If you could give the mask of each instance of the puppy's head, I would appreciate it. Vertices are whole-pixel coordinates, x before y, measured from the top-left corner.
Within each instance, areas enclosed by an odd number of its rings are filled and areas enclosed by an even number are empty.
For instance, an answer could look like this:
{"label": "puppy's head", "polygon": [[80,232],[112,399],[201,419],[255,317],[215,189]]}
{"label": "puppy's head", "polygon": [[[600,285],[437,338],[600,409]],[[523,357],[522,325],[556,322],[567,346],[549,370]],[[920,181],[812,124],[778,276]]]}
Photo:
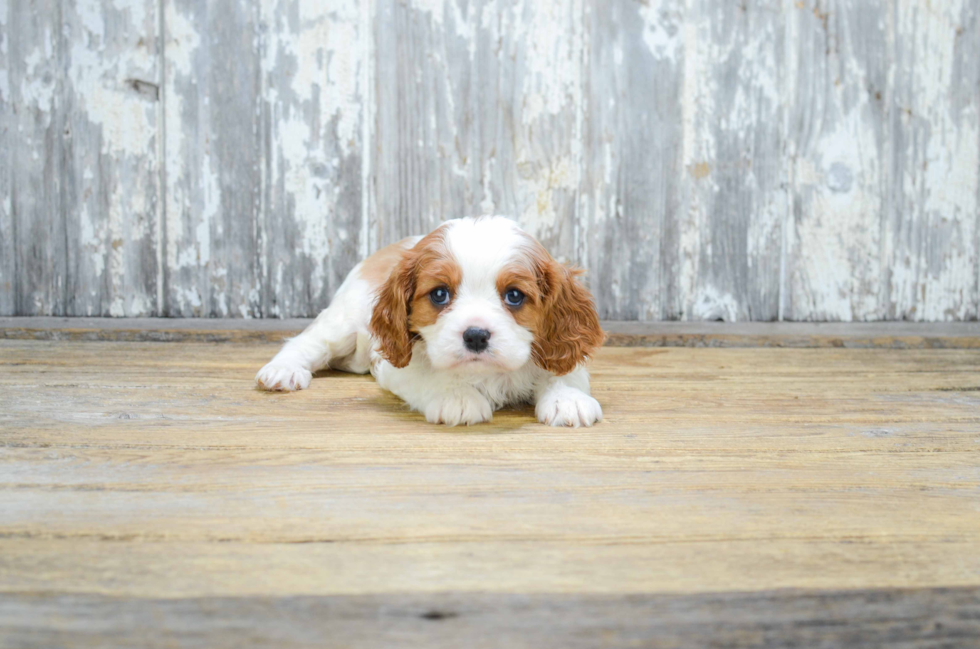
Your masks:
{"label": "puppy's head", "polygon": [[447,222],[404,253],[401,260],[379,292],[370,323],[384,357],[396,367],[405,367],[411,361],[414,344],[422,339],[431,364],[435,369],[456,369],[475,373],[515,370],[530,361],[557,375],[568,373],[592,354],[604,339],[590,293],[577,280],[578,273],[556,262],[538,242],[504,217],[478,217]]}

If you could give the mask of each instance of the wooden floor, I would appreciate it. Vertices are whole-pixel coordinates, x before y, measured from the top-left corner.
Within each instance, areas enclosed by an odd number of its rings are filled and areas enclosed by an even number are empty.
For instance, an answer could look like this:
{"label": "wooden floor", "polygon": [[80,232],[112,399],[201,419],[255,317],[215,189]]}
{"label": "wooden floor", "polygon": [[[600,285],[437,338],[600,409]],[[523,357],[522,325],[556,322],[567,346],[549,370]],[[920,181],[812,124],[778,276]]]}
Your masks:
{"label": "wooden floor", "polygon": [[0,340],[0,646],[289,647],[694,646],[980,647],[980,349],[682,349],[604,348],[593,365],[594,393],[603,406],[606,420],[594,429],[552,429],[536,424],[530,408],[499,412],[491,425],[452,429],[429,425],[366,377],[326,373],[300,394],[265,394],[252,388],[252,375],[276,350],[275,344],[104,342]]}

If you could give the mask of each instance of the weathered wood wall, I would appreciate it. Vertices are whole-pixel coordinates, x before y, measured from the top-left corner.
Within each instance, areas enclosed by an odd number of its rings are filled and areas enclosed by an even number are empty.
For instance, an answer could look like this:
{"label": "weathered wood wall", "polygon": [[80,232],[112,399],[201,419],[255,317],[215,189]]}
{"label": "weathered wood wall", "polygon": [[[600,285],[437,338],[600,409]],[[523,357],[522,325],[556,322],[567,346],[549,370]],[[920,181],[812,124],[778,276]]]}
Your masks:
{"label": "weathered wood wall", "polygon": [[311,315],[323,307],[356,260],[385,243],[462,214],[511,213],[559,256],[586,267],[603,317],[620,319],[831,320],[976,320],[980,290],[980,9],[977,0],[865,2],[856,0],[268,0],[0,0],[0,314],[289,317]]}

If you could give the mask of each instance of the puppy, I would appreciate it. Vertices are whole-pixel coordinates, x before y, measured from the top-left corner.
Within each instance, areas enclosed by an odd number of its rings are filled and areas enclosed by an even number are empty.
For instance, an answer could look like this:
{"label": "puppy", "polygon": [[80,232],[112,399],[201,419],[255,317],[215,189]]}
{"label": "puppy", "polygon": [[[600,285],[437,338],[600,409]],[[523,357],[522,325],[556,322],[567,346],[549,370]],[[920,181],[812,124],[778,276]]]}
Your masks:
{"label": "puppy", "polygon": [[447,221],[427,236],[410,238],[384,248],[355,267],[338,290],[332,302],[302,334],[288,341],[277,355],[255,376],[262,389],[291,391],[309,387],[313,372],[326,367],[361,374],[371,372],[381,386],[392,392],[432,423],[471,425],[492,420],[492,412],[508,404],[533,403],[538,421],[553,426],[590,426],[602,419],[601,405],[590,395],[588,374],[583,364],[605,340],[590,293],[576,279],[577,273],[556,262],[538,242],[505,217],[477,217]]}

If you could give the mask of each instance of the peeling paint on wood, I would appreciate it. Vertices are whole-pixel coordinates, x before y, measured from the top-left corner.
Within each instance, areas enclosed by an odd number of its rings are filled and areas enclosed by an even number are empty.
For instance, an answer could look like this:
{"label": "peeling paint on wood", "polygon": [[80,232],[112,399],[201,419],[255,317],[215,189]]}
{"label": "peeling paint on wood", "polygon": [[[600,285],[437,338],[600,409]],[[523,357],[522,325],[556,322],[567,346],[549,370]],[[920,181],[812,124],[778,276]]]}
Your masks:
{"label": "peeling paint on wood", "polygon": [[588,162],[580,198],[585,218],[585,235],[581,237],[580,260],[589,270],[601,316],[658,321],[667,315],[670,292],[667,259],[672,253],[663,249],[681,209],[681,183],[671,181],[685,172],[682,166],[681,102],[683,2],[640,4],[630,0],[618,0],[610,4],[597,0],[587,3],[588,40],[585,140]]}
{"label": "peeling paint on wood", "polygon": [[890,205],[884,220],[884,267],[882,317],[893,319],[959,320],[977,316],[976,289],[978,219],[980,215],[980,24],[980,6],[973,0],[958,0],[933,4],[899,2],[894,20],[896,63],[889,128],[891,151]]}
{"label": "peeling paint on wood", "polygon": [[469,3],[379,0],[376,19],[377,129],[373,170],[377,192],[377,209],[372,225],[381,244],[404,238],[404,232],[426,232],[445,219],[468,214],[510,214],[548,246],[556,256],[576,261],[575,243],[580,225],[576,217],[576,200],[583,163],[581,137],[583,14],[580,0],[522,0],[514,3],[485,0]]}
{"label": "peeling paint on wood", "polygon": [[45,6],[13,2],[1,7],[3,68],[0,72],[0,100],[4,103],[2,135],[7,143],[0,206],[4,260],[0,265],[0,306],[6,313],[121,316],[152,313],[155,300],[154,236],[159,196],[157,150],[157,101],[133,90],[133,82],[152,84],[158,72],[156,2],[134,0],[107,6],[99,2],[49,3]]}
{"label": "peeling paint on wood", "polygon": [[[601,349],[592,362],[593,389],[606,419],[588,432],[538,425],[529,406],[500,410],[489,423],[454,433],[432,426],[368,377],[325,372],[302,392],[281,396],[252,389],[252,371],[266,361],[274,344],[55,342],[0,340],[3,442],[0,458],[0,624],[4,647],[452,647],[875,647],[976,649],[980,633],[980,529],[977,524],[980,350],[736,349]],[[959,326],[669,323],[658,328],[950,330]],[[181,322],[184,329],[209,327],[204,319]]]}
{"label": "peeling paint on wood", "polygon": [[807,2],[792,5],[787,11],[788,42],[794,44],[788,55],[790,111],[787,138],[791,190],[787,255],[786,319],[794,320],[875,320],[878,313],[881,272],[882,221],[887,208],[888,133],[888,38],[885,9],[845,2]]}
{"label": "peeling paint on wood", "polygon": [[65,302],[67,275],[66,226],[62,200],[64,117],[63,81],[61,74],[63,59],[60,19],[60,3],[56,0],[43,0],[28,6],[19,2],[5,2],[2,35],[6,57],[9,101],[3,114],[4,128],[10,147],[4,149],[4,174],[9,177],[1,203],[7,208],[3,237],[11,242],[12,258],[4,263],[5,280],[0,288],[5,293],[4,304],[13,305],[13,313],[29,315],[63,315],[68,313]]}
{"label": "peeling paint on wood", "polygon": [[252,316],[259,310],[260,256],[258,237],[261,216],[262,158],[260,124],[260,64],[258,17],[250,0],[223,0],[205,3],[183,0],[166,3],[165,77],[166,127],[166,220],[165,293],[166,316]]}
{"label": "peeling paint on wood", "polygon": [[64,313],[68,314],[114,316],[136,316],[152,312],[156,303],[156,258],[158,209],[161,198],[157,149],[159,99],[155,91],[159,74],[157,2],[150,0],[129,0],[106,4],[97,0],[76,0],[61,7],[61,32],[64,51],[64,122],[61,210],[66,222],[65,233],[67,264]]}
{"label": "peeling paint on wood", "polygon": [[980,12],[972,1],[928,4],[905,0],[880,7],[846,2],[798,3],[788,24],[792,41],[799,44],[792,54],[790,145],[793,190],[789,258],[790,277],[785,318],[813,320],[964,320],[977,318],[978,231],[980,180]]}
{"label": "peeling paint on wood", "polygon": [[17,247],[14,236],[14,218],[12,201],[13,179],[12,165],[14,160],[16,124],[13,112],[13,98],[11,94],[10,78],[11,68],[10,63],[11,47],[10,38],[8,33],[11,17],[8,5],[9,0],[0,0],[0,164],[2,168],[0,172],[0,313],[7,314],[15,313],[17,309],[15,302],[15,276]]}
{"label": "peeling paint on wood", "polygon": [[360,257],[391,241],[465,214],[510,213],[564,260],[586,267],[603,317],[640,320],[974,320],[980,297],[980,11],[971,0],[926,4],[910,0],[874,5],[846,0],[612,0],[347,0],[321,4],[287,0],[164,0],[0,2],[0,314],[100,316],[292,317],[316,314]]}
{"label": "peeling paint on wood", "polygon": [[[732,3],[727,0],[712,0],[699,5],[697,22],[685,28],[685,56],[694,60],[685,60],[682,133],[684,173],[680,175],[684,204],[677,228],[678,240],[671,242],[679,255],[671,266],[674,275],[668,286],[674,288],[673,303],[666,316],[671,319],[704,320],[775,320],[778,314],[781,215],[785,205],[783,165],[782,101],[784,33],[779,2]],[[705,168],[700,179],[698,165]]]}
{"label": "peeling paint on wood", "polygon": [[262,46],[263,212],[260,255],[264,290],[259,315],[282,317],[307,314],[325,306],[350,269],[360,260],[362,208],[362,85],[364,39],[358,2],[319,3],[296,0],[282,0],[261,5]]}

